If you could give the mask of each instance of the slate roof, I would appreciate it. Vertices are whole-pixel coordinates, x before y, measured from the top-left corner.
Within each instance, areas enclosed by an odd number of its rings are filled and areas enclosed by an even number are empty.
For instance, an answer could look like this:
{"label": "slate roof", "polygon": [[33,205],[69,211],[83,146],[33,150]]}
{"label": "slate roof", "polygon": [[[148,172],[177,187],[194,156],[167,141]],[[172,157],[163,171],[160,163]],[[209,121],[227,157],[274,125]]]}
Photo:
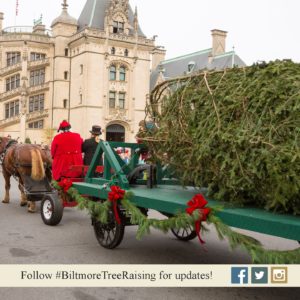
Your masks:
{"label": "slate roof", "polygon": [[[78,20],[78,31],[80,31],[85,28],[87,27],[101,29],[99,30],[104,30],[104,26],[105,12],[106,10],[109,6],[109,0],[87,0]],[[129,6],[129,22],[132,27],[135,27],[133,26],[134,20],[134,14],[131,8],[131,6]],[[138,35],[141,36],[145,37],[139,25],[138,27]],[[129,33],[132,34],[132,32]]]}
{"label": "slate roof", "polygon": [[193,65],[191,72],[207,69],[210,70],[220,70],[232,67],[233,63],[236,67],[237,66],[241,67],[246,65],[235,52],[231,51],[220,55],[218,55],[212,58],[211,62],[209,62],[209,57],[211,53],[212,49],[207,49],[182,56],[177,57],[172,59],[165,60],[160,63],[155,70],[152,71],[150,81],[150,91],[155,87],[161,69],[164,79],[169,79],[177,77],[182,76],[188,73],[188,66],[189,64]]}

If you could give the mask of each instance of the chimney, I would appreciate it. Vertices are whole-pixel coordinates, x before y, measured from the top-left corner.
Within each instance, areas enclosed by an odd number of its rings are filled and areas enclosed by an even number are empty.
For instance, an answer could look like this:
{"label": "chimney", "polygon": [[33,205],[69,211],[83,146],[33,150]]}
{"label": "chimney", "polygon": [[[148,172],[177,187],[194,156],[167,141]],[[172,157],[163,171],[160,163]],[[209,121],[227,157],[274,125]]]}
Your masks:
{"label": "chimney", "polygon": [[215,30],[211,30],[212,36],[212,55],[213,57],[217,55],[219,55],[225,53],[226,48],[226,40],[227,32],[222,30],[214,29]]}
{"label": "chimney", "polygon": [[0,36],[2,33],[2,31],[3,27],[2,29],[3,25],[4,13],[0,12]]}

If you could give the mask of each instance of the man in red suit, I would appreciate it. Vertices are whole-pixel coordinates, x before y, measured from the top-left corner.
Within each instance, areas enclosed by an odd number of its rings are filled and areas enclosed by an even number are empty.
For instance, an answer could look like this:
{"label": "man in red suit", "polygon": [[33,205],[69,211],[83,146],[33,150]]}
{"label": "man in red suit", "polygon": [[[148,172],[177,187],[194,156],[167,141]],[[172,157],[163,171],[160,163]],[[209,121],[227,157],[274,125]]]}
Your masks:
{"label": "man in red suit", "polygon": [[62,131],[61,133],[55,136],[52,142],[51,147],[51,154],[53,159],[52,168],[52,174],[54,180],[60,180],[61,177],[78,177],[81,173],[81,171],[75,170],[70,170],[70,166],[75,165],[83,165],[82,155],[81,150],[83,140],[79,134],[77,133],[70,132],[71,125],[65,120],[59,124],[58,132]]}

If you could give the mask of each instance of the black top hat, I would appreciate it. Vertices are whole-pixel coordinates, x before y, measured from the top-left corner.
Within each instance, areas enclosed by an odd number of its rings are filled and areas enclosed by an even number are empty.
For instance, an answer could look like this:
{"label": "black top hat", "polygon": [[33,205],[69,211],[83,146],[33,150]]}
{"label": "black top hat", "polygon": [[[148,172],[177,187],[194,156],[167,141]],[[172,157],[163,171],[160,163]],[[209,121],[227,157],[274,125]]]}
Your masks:
{"label": "black top hat", "polygon": [[102,134],[101,127],[97,125],[93,125],[92,128],[93,129],[89,132],[95,135],[101,135]]}

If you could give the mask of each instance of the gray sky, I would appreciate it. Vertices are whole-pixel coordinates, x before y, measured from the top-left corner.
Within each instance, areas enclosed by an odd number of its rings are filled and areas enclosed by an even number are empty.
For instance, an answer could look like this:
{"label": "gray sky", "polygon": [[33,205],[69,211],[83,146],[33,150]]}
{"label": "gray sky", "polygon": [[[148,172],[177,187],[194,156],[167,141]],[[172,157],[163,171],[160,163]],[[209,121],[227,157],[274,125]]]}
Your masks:
{"label": "gray sky", "polygon": [[[296,62],[300,62],[300,0],[294,0],[184,0],[129,0],[133,9],[137,5],[140,25],[143,31],[149,38],[158,34],[157,45],[165,46],[167,53],[167,58],[171,58],[211,47],[211,29],[219,29],[228,31],[226,50],[231,52],[233,45],[237,54],[248,64],[262,60],[268,61],[278,59],[291,58]],[[19,10],[18,15],[15,19],[16,0],[0,0],[0,11],[5,13],[4,27],[19,25],[33,25],[33,19],[38,19],[41,14],[43,15],[43,23],[49,28],[52,20],[60,14],[62,0],[19,0]],[[74,17],[78,18],[86,0],[68,0],[70,14]]]}

